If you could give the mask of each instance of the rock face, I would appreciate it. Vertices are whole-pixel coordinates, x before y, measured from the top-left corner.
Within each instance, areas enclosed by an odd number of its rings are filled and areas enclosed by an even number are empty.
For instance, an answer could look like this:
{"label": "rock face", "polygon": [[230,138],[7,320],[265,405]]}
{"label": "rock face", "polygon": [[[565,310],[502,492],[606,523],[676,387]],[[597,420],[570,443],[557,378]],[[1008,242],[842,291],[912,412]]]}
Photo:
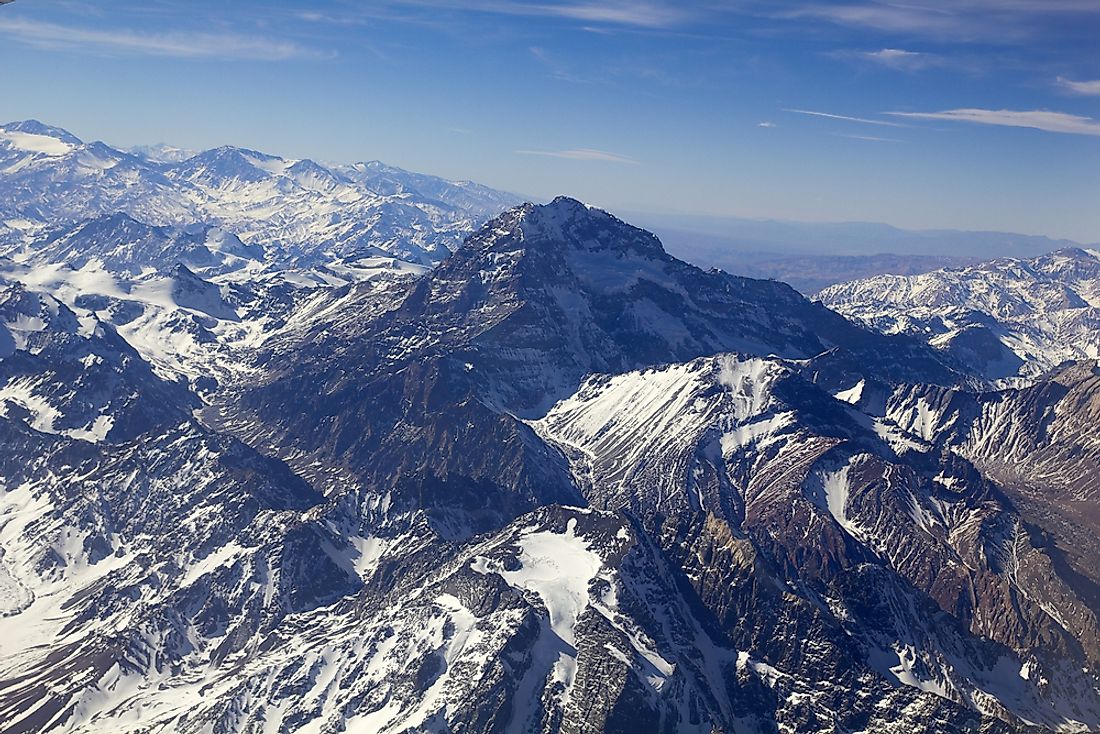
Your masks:
{"label": "rock face", "polygon": [[[0,263],[12,279],[0,286],[0,732],[621,732],[1043,732],[1100,730],[1098,548],[1079,539],[1097,526],[1096,365],[1083,362],[1019,390],[979,391],[964,362],[906,335],[886,336],[858,326],[781,284],[702,271],[667,255],[654,236],[568,198],[544,206],[522,205],[488,222],[434,270],[327,285],[229,277],[247,251],[210,246],[210,230],[157,230],[114,219],[119,235],[100,239],[95,262],[58,272],[22,262]],[[278,162],[245,150],[185,162],[186,180],[206,187],[219,174],[250,185]],[[179,356],[126,325],[173,314],[204,328]],[[403,185],[386,168],[363,166],[356,175],[387,191]],[[177,261],[141,267],[142,253],[167,249]],[[295,173],[326,187],[324,172],[302,163]]]}
{"label": "rock face", "polygon": [[885,275],[828,287],[819,294],[824,304],[885,333],[910,333],[924,339],[989,380],[1037,376],[1068,361],[1100,358],[1100,252],[1072,247],[1029,260],[1004,259],[966,268],[950,268],[913,276]]}

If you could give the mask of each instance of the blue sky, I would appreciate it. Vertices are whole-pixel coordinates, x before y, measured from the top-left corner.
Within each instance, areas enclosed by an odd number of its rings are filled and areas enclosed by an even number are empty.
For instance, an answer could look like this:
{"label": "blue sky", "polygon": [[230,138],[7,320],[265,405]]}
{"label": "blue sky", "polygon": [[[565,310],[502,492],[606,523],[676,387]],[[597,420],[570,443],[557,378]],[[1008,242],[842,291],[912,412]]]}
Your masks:
{"label": "blue sky", "polygon": [[614,210],[800,219],[881,221],[912,228],[998,229],[1100,242],[1100,3],[1095,0],[907,0],[903,3],[732,0],[728,2],[597,2],[593,0],[396,0],[392,2],[102,2],[19,0],[0,7],[0,119],[36,118],[118,146],[162,142],[195,148],[235,143],[287,156],[339,161],[378,159],[413,170],[474,180],[541,199],[563,192]]}

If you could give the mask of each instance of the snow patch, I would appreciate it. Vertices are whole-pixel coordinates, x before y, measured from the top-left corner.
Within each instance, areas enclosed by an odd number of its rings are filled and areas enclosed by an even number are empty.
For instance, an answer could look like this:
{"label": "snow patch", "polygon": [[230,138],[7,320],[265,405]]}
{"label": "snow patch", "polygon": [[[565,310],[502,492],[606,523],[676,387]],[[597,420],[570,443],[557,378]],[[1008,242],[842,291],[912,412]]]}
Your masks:
{"label": "snow patch", "polygon": [[52,156],[62,156],[72,151],[74,146],[51,136],[15,131],[0,130],[0,141],[6,141],[9,146],[18,150]]}
{"label": "snow patch", "polygon": [[862,397],[865,386],[865,379],[860,379],[855,385],[848,389],[834,393],[834,398],[853,405],[858,404]]}
{"label": "snow patch", "polygon": [[588,604],[588,585],[602,567],[602,558],[590,549],[590,543],[576,533],[576,518],[569,520],[565,534],[544,531],[525,534],[519,542],[520,553],[518,559],[522,567],[514,571],[500,570],[496,572],[511,586],[536,593],[541,599],[548,612],[551,627],[561,639],[571,645],[575,643],[574,630],[578,618]]}

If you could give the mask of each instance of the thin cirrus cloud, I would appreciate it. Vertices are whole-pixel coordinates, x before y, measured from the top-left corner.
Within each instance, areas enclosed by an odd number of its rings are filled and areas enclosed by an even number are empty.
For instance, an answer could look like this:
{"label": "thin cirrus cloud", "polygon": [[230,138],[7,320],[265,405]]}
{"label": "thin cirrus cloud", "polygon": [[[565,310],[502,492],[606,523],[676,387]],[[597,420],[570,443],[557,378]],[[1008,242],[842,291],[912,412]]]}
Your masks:
{"label": "thin cirrus cloud", "polygon": [[334,54],[304,47],[294,42],[259,36],[203,32],[141,33],[127,29],[109,29],[85,28],[13,17],[0,19],[0,36],[31,45],[49,48],[66,48],[92,51],[166,57],[235,59],[265,61],[281,61],[293,59],[328,58]]}
{"label": "thin cirrus cloud", "polygon": [[889,112],[884,113],[909,119],[951,121],[998,126],[1030,128],[1057,133],[1096,136],[1100,136],[1100,122],[1092,118],[1071,114],[1041,110],[1021,111],[965,108],[933,112]]}
{"label": "thin cirrus cloud", "polygon": [[1076,81],[1068,79],[1059,76],[1057,80],[1059,86],[1063,89],[1075,94],[1085,96],[1093,96],[1100,95],[1100,80],[1084,81]]}
{"label": "thin cirrus cloud", "polygon": [[882,2],[875,0],[850,0],[841,3],[803,2],[779,14],[786,18],[824,20],[840,25],[867,28],[893,33],[919,35],[940,40],[948,39],[963,40],[985,39],[1000,42],[1012,42],[1048,33],[1056,33],[1070,23],[1084,29],[1100,16],[1100,3],[1090,0],[913,0],[904,3]]}
{"label": "thin cirrus cloud", "polygon": [[908,127],[904,123],[841,115],[824,112],[801,109],[785,108],[784,111],[809,116],[834,120],[846,121],[879,126],[896,127]]}
{"label": "thin cirrus cloud", "polygon": [[585,148],[578,148],[558,151],[532,150],[516,150],[516,154],[557,158],[581,161],[591,161],[628,164],[638,164],[637,160],[621,155],[601,150]]}
{"label": "thin cirrus cloud", "polygon": [[839,137],[869,142],[892,143],[898,143],[902,142],[901,139],[876,136],[849,134],[835,134]]}
{"label": "thin cirrus cloud", "polygon": [[657,1],[619,0],[587,0],[533,2],[522,0],[390,0],[388,5],[415,8],[484,13],[517,16],[559,18],[591,23],[600,23],[647,28],[667,28],[686,21],[692,14],[681,6],[671,3]]}

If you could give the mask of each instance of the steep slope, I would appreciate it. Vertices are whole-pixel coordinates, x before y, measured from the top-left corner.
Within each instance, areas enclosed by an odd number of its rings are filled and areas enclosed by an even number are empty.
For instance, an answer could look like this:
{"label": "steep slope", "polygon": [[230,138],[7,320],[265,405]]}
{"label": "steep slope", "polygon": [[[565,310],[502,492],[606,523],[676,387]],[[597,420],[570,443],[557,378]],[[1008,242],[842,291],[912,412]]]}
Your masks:
{"label": "steep slope", "polygon": [[1029,260],[1003,259],[968,268],[946,269],[913,276],[883,276],[827,287],[819,296],[826,305],[885,333],[908,333],[916,335],[991,379],[1037,376],[1067,361],[1100,357],[1100,253],[1084,249],[1066,249]]}
{"label": "steep slope", "polygon": [[[888,403],[889,414],[899,425],[969,459],[998,481],[1026,513],[1026,533],[1047,546],[1088,605],[1091,615],[1100,616],[1100,578],[1095,560],[1100,552],[1100,514],[1096,511],[1100,492],[1100,441],[1096,429],[1100,399],[1100,369],[1092,360],[1071,365],[1027,387],[979,394],[921,386],[897,390]],[[1096,635],[1089,614],[1074,610],[1060,615]],[[1098,654],[1095,639],[1086,647],[1091,657]]]}
{"label": "steep slope", "polygon": [[[781,670],[798,671],[821,691],[829,679],[868,691],[888,684],[909,686],[991,714],[1051,726],[1098,726],[1100,699],[1095,676],[1079,671],[1093,668],[1097,619],[1078,580],[1040,540],[1021,530],[1024,520],[1004,494],[966,462],[939,450],[886,419],[872,419],[800,379],[794,366],[771,360],[724,355],[650,370],[590,378],[577,394],[560,403],[534,425],[540,434],[564,447],[590,502],[603,509],[629,508],[680,563],[695,590],[739,648]],[[831,699],[833,711],[859,710],[858,704]],[[712,558],[723,547],[730,560],[717,563]],[[778,598],[768,587],[789,590]]]}
{"label": "steep slope", "polygon": [[180,384],[164,382],[111,327],[88,315],[78,317],[61,302],[0,279],[0,492],[0,731],[35,732],[87,724],[83,717],[127,683],[181,674],[185,660],[194,661],[192,675],[212,660],[222,660],[252,645],[257,632],[273,627],[285,615],[310,608],[347,594],[359,584],[324,551],[338,542],[325,527],[305,522],[302,513],[322,499],[278,462],[266,459],[234,439],[212,433],[191,418],[200,401]]}

